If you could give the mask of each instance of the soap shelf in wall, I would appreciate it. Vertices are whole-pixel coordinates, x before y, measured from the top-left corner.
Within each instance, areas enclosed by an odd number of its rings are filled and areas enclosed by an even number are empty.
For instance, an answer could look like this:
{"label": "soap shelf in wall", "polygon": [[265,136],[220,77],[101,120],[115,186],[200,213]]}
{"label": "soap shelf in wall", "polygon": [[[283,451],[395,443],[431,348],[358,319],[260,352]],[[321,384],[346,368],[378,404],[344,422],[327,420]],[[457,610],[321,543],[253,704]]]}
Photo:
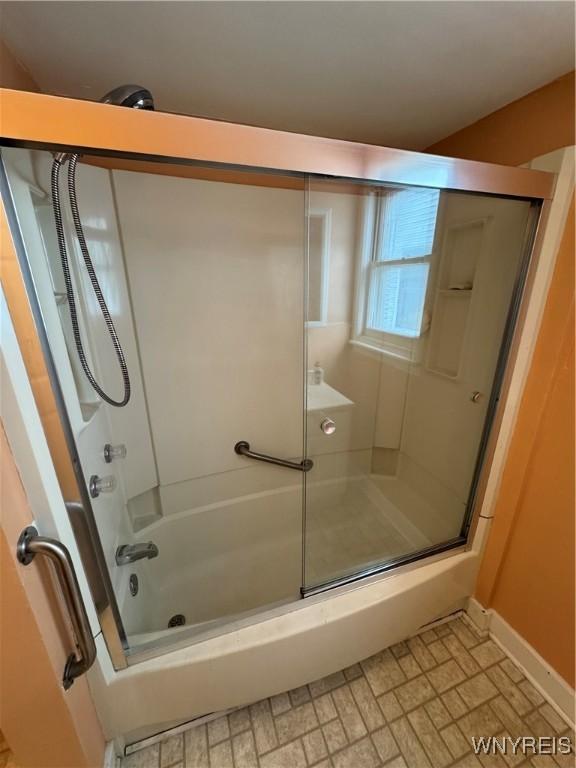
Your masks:
{"label": "soap shelf in wall", "polygon": [[[83,422],[82,428],[90,421],[98,410],[102,402],[101,399],[89,400],[80,396],[80,392],[77,386],[78,398],[78,402]],[[62,291],[53,291],[54,298],[58,307],[62,307],[68,304],[67,293]],[[66,342],[70,343],[69,338]]]}
{"label": "soap shelf in wall", "polygon": [[82,426],[84,427],[92,418],[98,410],[101,404],[101,400],[93,401],[85,401],[79,400],[79,404],[82,417],[85,423]]}
{"label": "soap shelf in wall", "polygon": [[453,380],[458,378],[462,365],[462,361],[465,350],[465,341],[474,291],[476,272],[485,245],[488,217],[456,223],[447,228],[440,254],[439,277],[434,302],[434,307],[425,367],[430,371]]}
{"label": "soap shelf in wall", "polygon": [[437,376],[454,381],[458,380],[458,373],[454,373],[453,371],[445,370],[438,368],[434,368],[429,366],[425,366],[427,370]]}
{"label": "soap shelf in wall", "polygon": [[309,412],[351,407],[355,404],[348,398],[325,382],[318,384],[308,384],[307,389],[307,411]]}
{"label": "soap shelf in wall", "polygon": [[469,288],[463,289],[453,289],[449,288],[445,289],[439,289],[437,293],[441,295],[452,296],[468,297],[469,298],[473,291],[473,287]]}

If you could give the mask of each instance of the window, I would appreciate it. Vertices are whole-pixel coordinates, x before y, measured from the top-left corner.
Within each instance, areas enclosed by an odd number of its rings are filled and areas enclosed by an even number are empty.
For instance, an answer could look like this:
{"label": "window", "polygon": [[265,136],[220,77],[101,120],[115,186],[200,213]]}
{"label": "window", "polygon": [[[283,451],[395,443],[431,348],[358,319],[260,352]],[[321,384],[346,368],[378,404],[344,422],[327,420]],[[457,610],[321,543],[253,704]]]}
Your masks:
{"label": "window", "polygon": [[310,209],[308,216],[308,303],[307,326],[319,326],[326,325],[328,314],[329,266],[330,258],[331,222],[332,209]]}
{"label": "window", "polygon": [[440,191],[429,189],[408,189],[384,194],[377,197],[371,213],[374,219],[371,254],[365,258],[360,320],[357,325],[361,339],[396,354],[407,356],[411,349],[413,339],[418,339],[425,330],[424,307],[435,233]]}

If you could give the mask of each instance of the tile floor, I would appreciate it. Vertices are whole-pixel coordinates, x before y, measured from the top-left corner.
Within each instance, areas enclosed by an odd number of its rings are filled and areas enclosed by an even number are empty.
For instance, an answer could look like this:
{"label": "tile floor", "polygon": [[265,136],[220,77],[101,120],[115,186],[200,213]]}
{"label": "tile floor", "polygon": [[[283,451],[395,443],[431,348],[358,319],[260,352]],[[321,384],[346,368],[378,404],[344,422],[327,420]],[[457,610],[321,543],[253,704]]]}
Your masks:
{"label": "tile floor", "polygon": [[457,618],[388,649],[356,665],[305,686],[256,703],[123,758],[121,768],[357,768],[538,768],[566,768],[574,766],[574,754],[553,756],[474,756],[470,736],[570,736],[574,745],[574,734],[498,646],[477,632],[463,618]]}

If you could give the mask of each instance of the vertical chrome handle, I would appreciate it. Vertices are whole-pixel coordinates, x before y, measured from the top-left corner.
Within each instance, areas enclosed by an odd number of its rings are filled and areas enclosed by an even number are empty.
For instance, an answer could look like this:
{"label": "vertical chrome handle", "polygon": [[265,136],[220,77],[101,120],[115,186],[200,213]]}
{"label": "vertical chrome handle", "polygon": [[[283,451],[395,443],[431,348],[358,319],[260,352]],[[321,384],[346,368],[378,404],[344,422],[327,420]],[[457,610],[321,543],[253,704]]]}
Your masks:
{"label": "vertical chrome handle", "polygon": [[71,558],[68,549],[59,541],[38,535],[36,527],[30,526],[22,531],[17,544],[17,560],[24,565],[29,565],[37,554],[45,556],[53,562],[58,580],[70,618],[78,647],[75,653],[70,654],[66,662],[63,677],[63,687],[68,690],[76,678],[85,673],[92,665],[96,657],[96,647]]}

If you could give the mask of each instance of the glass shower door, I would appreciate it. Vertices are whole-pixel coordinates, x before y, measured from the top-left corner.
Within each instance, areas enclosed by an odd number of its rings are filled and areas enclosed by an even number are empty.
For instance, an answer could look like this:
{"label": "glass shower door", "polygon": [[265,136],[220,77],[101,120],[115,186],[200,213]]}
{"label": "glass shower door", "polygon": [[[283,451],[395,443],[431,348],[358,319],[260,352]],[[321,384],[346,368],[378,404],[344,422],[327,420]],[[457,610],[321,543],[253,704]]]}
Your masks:
{"label": "glass shower door", "polygon": [[[303,457],[303,376],[304,212],[303,189],[286,188],[272,177],[257,186],[248,173],[229,184],[217,173],[209,180],[114,171],[114,185],[144,377],[163,517],[145,534],[173,557],[161,579],[166,622],[172,614],[185,613],[187,623],[204,625],[298,598],[301,583],[303,473],[259,461],[237,452],[238,443],[247,443],[252,451],[296,461]],[[182,586],[175,594],[170,588],[176,581]]]}
{"label": "glass shower door", "polygon": [[509,311],[526,248],[526,234],[533,217],[530,201],[419,188],[309,179],[309,290],[307,332],[307,454],[315,463],[307,478],[304,593],[404,560],[419,553],[464,540],[482,443],[489,426],[489,409],[498,379],[498,361]]}
{"label": "glass shower door", "polygon": [[[113,170],[80,159],[77,176],[77,196],[88,248],[126,357],[132,390],[128,405],[117,408],[103,401],[91,387],[78,362],[55,232],[50,183],[51,152],[5,149],[4,160],[22,232],[86,492],[85,506],[92,510],[103,557],[131,651],[191,634],[199,635],[239,617],[299,598],[302,583],[303,471],[257,460],[234,450],[238,443],[248,443],[252,451],[299,463],[304,452],[304,184],[299,180],[221,168],[199,169],[133,161]],[[83,340],[90,367],[107,392],[115,396],[123,384],[110,339],[76,244],[69,215],[64,224]],[[95,478],[100,478],[99,492],[90,494]]]}

